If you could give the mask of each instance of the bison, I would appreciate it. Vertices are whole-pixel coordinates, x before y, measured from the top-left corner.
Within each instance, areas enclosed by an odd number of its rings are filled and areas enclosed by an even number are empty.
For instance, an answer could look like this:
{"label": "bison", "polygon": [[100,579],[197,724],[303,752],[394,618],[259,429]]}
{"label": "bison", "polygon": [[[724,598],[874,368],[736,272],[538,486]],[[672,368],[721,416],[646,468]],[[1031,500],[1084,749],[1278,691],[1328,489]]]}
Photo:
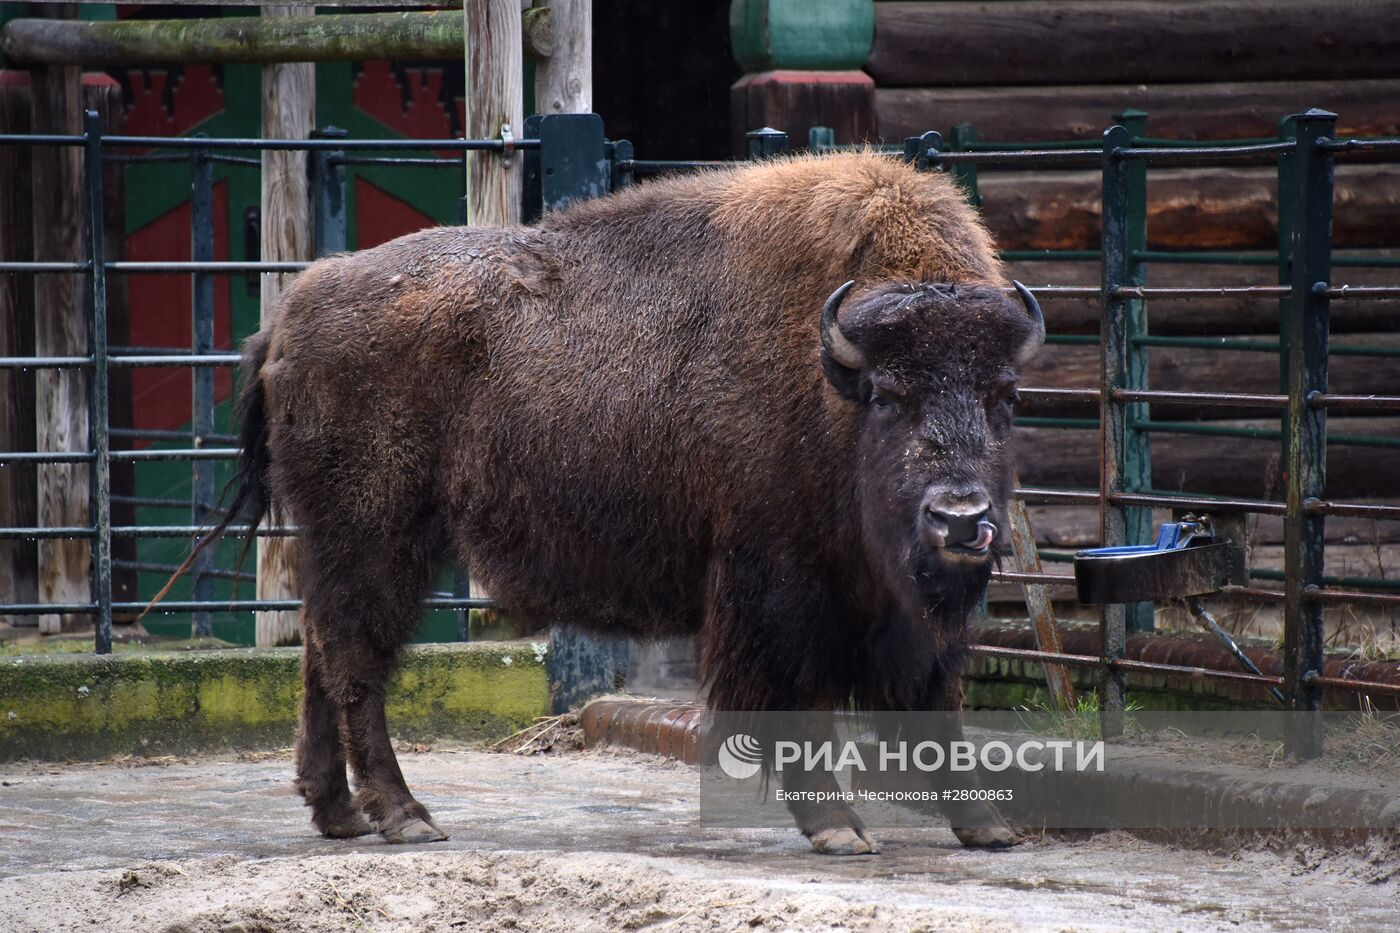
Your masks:
{"label": "bison", "polygon": [[[535,227],[435,228],[313,264],[294,281],[268,325],[247,342],[241,374],[242,454],[230,516],[286,515],[300,528],[297,574],[305,645],[295,784],[321,834],[339,838],[377,832],[393,843],[446,839],[406,786],[391,746],[384,713],[386,678],[418,621],[418,604],[443,561],[461,560],[512,613],[644,638],[698,632],[708,701],[715,710],[957,710],[968,620],[1003,545],[1012,473],[1012,410],[1019,369],[1044,340],[1043,318],[1029,291],[1009,288],[989,236],[951,181],[873,152],[777,159],[648,183],[553,213]],[[793,805],[797,825],[821,853],[872,853],[877,847],[847,805]],[[949,813],[965,845],[1001,846],[1017,839],[988,803],[966,803]]]}

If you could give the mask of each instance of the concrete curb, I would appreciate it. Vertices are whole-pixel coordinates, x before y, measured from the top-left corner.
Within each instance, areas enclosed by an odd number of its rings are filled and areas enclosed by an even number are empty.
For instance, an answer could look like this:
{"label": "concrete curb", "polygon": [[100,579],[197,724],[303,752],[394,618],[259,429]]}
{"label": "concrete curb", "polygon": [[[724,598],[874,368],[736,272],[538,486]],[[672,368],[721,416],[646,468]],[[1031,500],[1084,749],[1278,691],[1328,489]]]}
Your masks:
{"label": "concrete curb", "polygon": [[[1035,775],[1013,768],[998,775],[999,784],[1013,791],[1015,804],[998,805],[1010,819],[1038,826],[1112,826],[1115,814],[1124,814],[1126,825],[1157,826],[1175,843],[1212,845],[1219,841],[1219,833],[1308,832],[1346,843],[1367,830],[1393,832],[1400,828],[1400,789],[1374,787],[1372,777],[1329,773],[1326,779],[1223,764],[1204,765],[1147,748],[1117,747],[1109,754],[1113,765],[1101,773],[1043,771]],[[602,698],[587,704],[580,715],[586,747],[623,747],[697,765],[704,721],[703,706],[622,698]],[[865,790],[899,790],[872,777],[860,782]],[[1214,828],[1207,832],[1192,827],[1206,821]],[[1077,813],[1066,801],[1081,801]],[[1066,822],[1052,822],[1058,813]],[[1091,799],[1088,811],[1081,803]]]}
{"label": "concrete curb", "polygon": [[[299,647],[185,652],[17,657],[0,660],[0,759],[91,760],[121,754],[148,756],[288,746],[293,741],[301,692]],[[444,738],[468,741],[505,736],[551,711],[543,642],[477,642],[463,644],[416,646],[407,650],[388,690],[387,717],[395,736],[416,742]]]}

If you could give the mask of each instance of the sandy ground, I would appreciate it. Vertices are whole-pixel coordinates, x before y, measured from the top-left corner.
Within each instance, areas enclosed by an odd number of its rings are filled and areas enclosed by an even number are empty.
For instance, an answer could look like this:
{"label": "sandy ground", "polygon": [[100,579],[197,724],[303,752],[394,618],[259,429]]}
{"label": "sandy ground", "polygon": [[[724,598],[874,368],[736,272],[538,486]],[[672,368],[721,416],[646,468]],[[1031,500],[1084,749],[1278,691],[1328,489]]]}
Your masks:
{"label": "sandy ground", "polygon": [[619,752],[530,757],[448,749],[402,755],[406,776],[453,839],[427,847],[389,847],[375,838],[337,843],[315,837],[290,786],[290,761],[283,755],[170,762],[163,766],[7,766],[0,779],[0,931],[148,930],[181,933],[510,930],[1171,929],[1393,929],[1400,906],[1400,879],[1391,863],[1359,852],[1328,855],[1308,848],[1211,854],[1156,845],[1117,832],[1080,840],[1037,839],[1013,851],[994,853],[963,850],[944,829],[884,832],[880,856],[838,859],[815,856],[795,831],[715,829],[697,822],[698,777],[689,768]]}

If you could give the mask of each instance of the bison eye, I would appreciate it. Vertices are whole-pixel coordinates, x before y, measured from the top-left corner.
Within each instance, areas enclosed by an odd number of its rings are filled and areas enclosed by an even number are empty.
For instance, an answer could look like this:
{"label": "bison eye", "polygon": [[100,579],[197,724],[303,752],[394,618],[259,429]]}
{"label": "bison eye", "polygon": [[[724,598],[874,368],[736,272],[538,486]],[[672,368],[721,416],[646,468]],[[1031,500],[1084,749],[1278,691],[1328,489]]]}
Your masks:
{"label": "bison eye", "polygon": [[885,410],[891,407],[892,403],[888,398],[877,391],[872,390],[870,397],[870,404],[875,408],[881,410]]}

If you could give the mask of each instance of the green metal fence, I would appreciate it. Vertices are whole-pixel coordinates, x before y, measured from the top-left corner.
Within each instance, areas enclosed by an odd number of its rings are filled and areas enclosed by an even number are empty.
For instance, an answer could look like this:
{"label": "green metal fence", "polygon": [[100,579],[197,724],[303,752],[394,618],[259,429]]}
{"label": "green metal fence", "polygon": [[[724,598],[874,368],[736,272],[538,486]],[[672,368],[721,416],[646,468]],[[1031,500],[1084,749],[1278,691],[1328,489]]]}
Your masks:
{"label": "green metal fence", "polygon": [[[1328,515],[1400,521],[1400,506],[1329,502],[1324,481],[1328,443],[1395,446],[1395,439],[1327,435],[1328,410],[1400,410],[1400,396],[1346,396],[1327,392],[1328,353],[1396,355],[1394,348],[1328,347],[1330,302],[1400,297],[1400,286],[1351,286],[1333,282],[1332,267],[1357,267],[1364,258],[1331,256],[1332,176],[1335,159],[1363,151],[1371,158],[1400,159],[1400,139],[1335,140],[1335,115],[1312,110],[1286,120],[1279,139],[1208,144],[1147,138],[1141,113],[1125,113],[1097,145],[1057,142],[1012,146],[982,141],[968,125],[915,138],[888,150],[922,169],[954,173],[974,202],[979,198],[978,166],[1094,167],[1102,171],[1102,249],[1007,253],[1005,259],[1101,261],[1098,284],[1035,287],[1036,297],[1052,305],[1050,341],[1098,344],[1102,376],[1096,389],[1025,388],[1022,397],[1097,404],[1098,418],[1022,417],[1021,425],[1099,430],[1101,441],[1101,475],[1097,489],[1018,489],[1025,502],[1098,504],[1103,546],[1149,541],[1152,508],[1284,516],[1286,563],[1281,589],[1229,587],[1230,595],[1282,603],[1285,611],[1284,677],[1226,671],[1204,672],[1212,677],[1281,688],[1293,710],[1317,711],[1325,688],[1400,695],[1397,686],[1323,676],[1322,607],[1332,602],[1400,605],[1391,581],[1328,577],[1324,572],[1323,523]],[[212,352],[207,281],[214,275],[299,270],[301,263],[213,262],[208,218],[208,165],[245,150],[302,149],[313,152],[318,251],[333,251],[344,246],[345,164],[368,161],[460,167],[460,159],[402,156],[403,151],[505,151],[502,140],[351,140],[338,136],[300,141],[102,136],[96,113],[89,113],[82,136],[5,136],[0,145],[82,147],[86,164],[87,260],[77,262],[0,263],[0,273],[83,274],[89,279],[90,352],[85,356],[0,358],[0,369],[79,369],[90,373],[90,441],[86,451],[0,451],[0,463],[88,463],[93,501],[88,525],[68,528],[0,527],[0,539],[86,538],[93,546],[92,600],[84,604],[0,604],[0,614],[87,614],[96,617],[96,651],[110,652],[113,613],[140,611],[145,603],[112,601],[112,543],[115,537],[190,538],[213,514],[211,462],[236,458],[237,450],[213,441],[211,370],[237,364],[237,355]],[[1153,251],[1147,248],[1146,178],[1153,166],[1277,165],[1281,232],[1278,254]],[[195,201],[193,262],[103,262],[101,164],[110,151],[136,147],[178,156],[190,166]],[[595,115],[565,115],[527,120],[523,139],[526,216],[633,183],[639,177],[714,164],[636,160],[627,141],[607,141]],[[1170,492],[1154,489],[1150,469],[1150,436],[1164,432],[1278,439],[1288,478],[1287,497],[1277,502]],[[112,451],[107,409],[107,373],[118,366],[188,366],[195,374],[195,407],[190,448]],[[190,355],[112,354],[106,340],[106,277],[134,272],[191,276],[197,318]],[[1280,353],[1283,363],[1278,394],[1152,390],[1147,383],[1147,358],[1153,346],[1244,349]],[[1146,302],[1154,298],[1192,299],[1226,295],[1280,302],[1278,342],[1154,336],[1149,332]],[[195,482],[190,525],[112,526],[110,464],[116,460],[189,460]],[[1192,669],[1124,658],[1126,632],[1151,625],[1150,606],[1116,606],[1101,612],[1102,657],[973,646],[980,654],[1093,667],[1101,672],[1101,706],[1109,734],[1123,703],[1123,676],[1127,671],[1196,672]],[[1147,263],[1213,263],[1278,268],[1276,283],[1228,288],[1155,288],[1145,285]],[[617,665],[615,645],[556,634],[552,662],[567,661],[575,696],[609,685]],[[1282,417],[1278,431],[1152,419],[1153,402],[1270,409]],[[209,612],[296,609],[296,600],[220,600],[201,584],[221,572],[203,563],[195,568],[194,599],[159,604],[159,613],[192,613],[195,631],[207,630]],[[1053,334],[1054,301],[1093,301],[1101,308],[1098,336]],[[750,157],[765,158],[787,151],[786,135],[761,130],[749,135]],[[491,601],[460,594],[436,594],[423,602],[426,609],[486,608]],[[1017,583],[1064,584],[1073,578],[1060,574],[1004,572],[994,578]],[[1318,717],[1305,717],[1314,725],[1290,740],[1294,751],[1307,756],[1319,749]],[[814,132],[812,148],[828,148],[830,139]],[[294,528],[263,528],[258,534],[293,534]]]}

